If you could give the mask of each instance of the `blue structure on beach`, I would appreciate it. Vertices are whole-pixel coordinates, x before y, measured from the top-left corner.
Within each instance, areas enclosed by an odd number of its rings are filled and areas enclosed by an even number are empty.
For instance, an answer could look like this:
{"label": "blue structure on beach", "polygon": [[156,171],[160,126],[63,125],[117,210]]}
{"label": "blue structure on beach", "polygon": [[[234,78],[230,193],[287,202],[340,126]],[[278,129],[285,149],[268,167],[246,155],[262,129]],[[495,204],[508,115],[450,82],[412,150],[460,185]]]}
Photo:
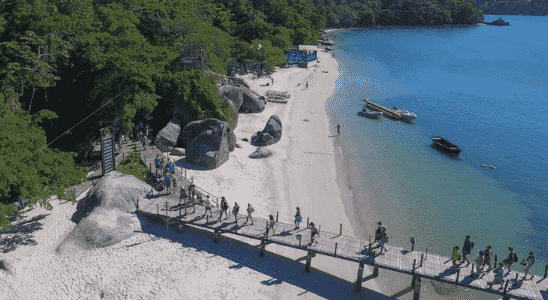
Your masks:
{"label": "blue structure on beach", "polygon": [[285,53],[285,54],[288,65],[292,65],[303,62],[309,62],[313,61],[317,59],[317,53],[315,52],[303,51],[294,50],[290,51]]}

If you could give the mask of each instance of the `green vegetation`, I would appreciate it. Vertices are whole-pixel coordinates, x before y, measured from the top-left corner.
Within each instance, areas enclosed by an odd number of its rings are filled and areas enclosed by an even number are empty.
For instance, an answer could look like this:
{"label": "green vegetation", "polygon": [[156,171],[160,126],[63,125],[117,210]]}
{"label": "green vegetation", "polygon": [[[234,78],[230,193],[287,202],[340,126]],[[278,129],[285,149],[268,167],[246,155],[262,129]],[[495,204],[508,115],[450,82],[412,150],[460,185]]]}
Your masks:
{"label": "green vegetation", "polygon": [[248,139],[247,138],[243,138],[242,141],[248,142]]}
{"label": "green vegetation", "polygon": [[139,152],[132,152],[125,157],[119,164],[116,168],[116,170],[127,175],[132,175],[143,181],[146,181],[147,176],[150,171],[143,161]]}
{"label": "green vegetation", "polygon": [[[286,65],[284,53],[294,44],[316,44],[324,27],[368,26],[375,24],[413,25],[451,23],[473,23],[482,18],[481,11],[464,0],[411,1],[389,0],[328,1],[282,0],[187,0],[145,1],[39,0],[33,1],[15,0],[0,2],[0,182],[0,204],[9,204],[0,207],[0,225],[7,222],[5,216],[13,212],[11,203],[20,196],[49,207],[47,200],[51,194],[74,202],[74,192],[66,189],[85,180],[88,169],[76,164],[86,157],[100,137],[99,128],[116,124],[126,136],[142,120],[156,128],[163,127],[175,112],[185,123],[198,119],[215,118],[228,122],[232,128],[235,120],[234,112],[218,94],[214,78],[203,70],[226,74],[226,67],[233,63],[264,62],[269,68]],[[146,173],[137,160],[119,168],[144,180]]]}

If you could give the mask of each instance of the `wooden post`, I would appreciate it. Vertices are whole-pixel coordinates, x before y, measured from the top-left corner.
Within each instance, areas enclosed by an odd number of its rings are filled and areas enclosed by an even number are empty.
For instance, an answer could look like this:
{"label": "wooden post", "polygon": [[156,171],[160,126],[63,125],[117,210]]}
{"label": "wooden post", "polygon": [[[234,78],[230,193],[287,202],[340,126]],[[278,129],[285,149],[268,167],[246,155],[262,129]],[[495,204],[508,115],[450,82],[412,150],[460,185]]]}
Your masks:
{"label": "wooden post", "polygon": [[497,255],[495,255],[495,259],[493,268],[496,268],[497,266]]}
{"label": "wooden post", "polygon": [[410,240],[412,244],[411,252],[412,251],[414,251],[415,243],[415,238],[413,237],[412,236]]}
{"label": "wooden post", "polygon": [[276,217],[276,224],[278,221],[278,217],[279,213],[277,210]]}
{"label": "wooden post", "polygon": [[505,287],[504,285],[503,297],[506,296],[507,288],[509,281],[510,280],[506,280]]}
{"label": "wooden post", "polygon": [[427,259],[428,247],[426,248],[425,261]]}
{"label": "wooden post", "polygon": [[473,262],[471,270],[470,277],[473,277],[474,275],[474,265],[475,265]]}
{"label": "wooden post", "polygon": [[375,256],[373,255],[372,259],[372,263],[374,267],[373,274],[373,278],[377,278],[379,273],[379,269],[378,268],[375,264]]}
{"label": "wooden post", "polygon": [[342,236],[342,222],[340,225],[340,236]]}
{"label": "wooden post", "polygon": [[421,260],[420,265],[422,268],[424,258],[424,254],[421,254]]}
{"label": "wooden post", "polygon": [[369,236],[369,252],[371,252],[371,248],[372,244],[371,243],[371,236]]}
{"label": "wooden post", "polygon": [[546,279],[548,270],[548,266],[547,264],[545,268],[545,272],[543,278],[544,279]]}
{"label": "wooden post", "polygon": [[137,198],[137,205],[136,210],[138,213],[139,209],[139,198]]}
{"label": "wooden post", "polygon": [[307,230],[309,227],[309,217],[307,217]]}
{"label": "wooden post", "polygon": [[182,207],[181,202],[181,198],[178,200],[180,200],[179,203],[180,210],[179,213],[180,218],[181,216]]}
{"label": "wooden post", "polygon": [[305,272],[310,272],[311,262],[312,256],[313,258],[313,253],[310,251],[309,251],[306,257],[306,261]]}
{"label": "wooden post", "polygon": [[336,256],[337,251],[338,243],[335,244],[335,249],[334,256]]}
{"label": "wooden post", "polygon": [[157,204],[157,215],[159,215],[159,204]]}
{"label": "wooden post", "polygon": [[421,277],[418,275],[414,275],[416,276],[414,290],[413,296],[413,300],[419,300],[420,298],[421,281]]}
{"label": "wooden post", "polygon": [[457,274],[455,283],[458,284],[459,282],[460,270],[461,269],[457,267]]}
{"label": "wooden post", "polygon": [[512,286],[513,288],[517,283],[518,279],[518,275],[519,275],[516,271],[516,277],[514,282]]}
{"label": "wooden post", "polygon": [[151,163],[149,163],[149,169],[152,174],[151,167]]}
{"label": "wooden post", "polygon": [[213,241],[214,243],[218,243],[219,230],[216,227],[214,230],[214,234]]}
{"label": "wooden post", "polygon": [[210,223],[209,222],[209,215],[206,215],[206,224]]}
{"label": "wooden post", "polygon": [[356,289],[357,291],[361,291],[362,287],[363,276],[364,268],[364,263],[360,261],[357,275],[357,279],[355,285],[356,285]]}
{"label": "wooden post", "polygon": [[259,257],[264,257],[265,253],[265,248],[266,244],[265,239],[261,239],[260,250]]}

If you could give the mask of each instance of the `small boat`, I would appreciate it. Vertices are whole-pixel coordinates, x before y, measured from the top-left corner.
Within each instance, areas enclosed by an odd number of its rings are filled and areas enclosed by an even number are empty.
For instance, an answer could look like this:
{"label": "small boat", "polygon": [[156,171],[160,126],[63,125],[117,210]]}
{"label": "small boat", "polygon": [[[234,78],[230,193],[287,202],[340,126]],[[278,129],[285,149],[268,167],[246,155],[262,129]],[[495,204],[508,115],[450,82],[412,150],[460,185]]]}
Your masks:
{"label": "small boat", "polygon": [[374,118],[378,118],[383,115],[383,113],[378,111],[373,111],[369,109],[365,108],[363,110],[358,112],[358,115],[368,117]]}
{"label": "small boat", "polygon": [[288,99],[283,97],[275,96],[268,96],[267,99],[267,101],[275,103],[287,103],[288,101]]}
{"label": "small boat", "polygon": [[480,165],[483,167],[488,167],[488,165],[484,164]]}
{"label": "small boat", "polygon": [[454,153],[460,153],[461,151],[461,149],[456,145],[450,142],[439,136],[436,136],[432,137],[433,144],[443,149],[444,150]]}
{"label": "small boat", "polygon": [[496,167],[492,165],[490,165],[489,168],[492,169],[496,169]]}
{"label": "small boat", "polygon": [[406,110],[401,110],[394,106],[393,109],[394,111],[399,113],[400,114],[402,119],[407,120],[413,120],[418,116],[414,113],[410,112]]}

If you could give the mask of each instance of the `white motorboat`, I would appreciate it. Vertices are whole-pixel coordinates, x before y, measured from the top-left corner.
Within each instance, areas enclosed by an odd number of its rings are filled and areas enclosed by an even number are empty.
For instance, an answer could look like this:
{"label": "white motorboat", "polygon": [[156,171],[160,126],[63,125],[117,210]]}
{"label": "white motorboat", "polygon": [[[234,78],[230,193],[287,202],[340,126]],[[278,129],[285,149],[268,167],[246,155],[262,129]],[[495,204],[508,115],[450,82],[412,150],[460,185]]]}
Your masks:
{"label": "white motorboat", "polygon": [[406,110],[401,110],[396,107],[394,107],[393,110],[394,111],[400,114],[402,119],[407,120],[413,120],[418,117],[417,116],[415,113],[410,112]]}

